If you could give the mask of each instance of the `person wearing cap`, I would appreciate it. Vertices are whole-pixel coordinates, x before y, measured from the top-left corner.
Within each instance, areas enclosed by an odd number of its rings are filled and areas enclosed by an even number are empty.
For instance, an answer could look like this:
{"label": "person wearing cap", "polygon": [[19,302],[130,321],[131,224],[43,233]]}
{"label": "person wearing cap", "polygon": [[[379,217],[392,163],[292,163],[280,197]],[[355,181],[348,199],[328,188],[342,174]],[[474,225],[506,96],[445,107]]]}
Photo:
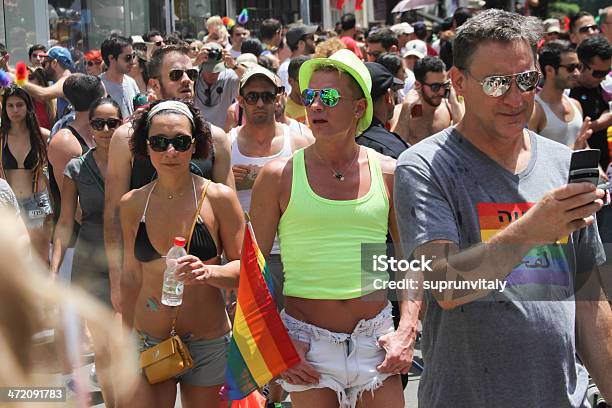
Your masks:
{"label": "person wearing cap", "polygon": [[578,100],[569,97],[564,94],[565,89],[571,89],[577,86],[580,73],[580,63],[575,49],[569,41],[558,40],[547,43],[539,50],[538,57],[540,68],[544,78],[542,89],[535,97],[534,109],[529,122],[529,129],[543,136],[556,141],[577,150],[587,148],[587,139],[591,136],[590,123],[590,118],[583,119],[582,108]]}
{"label": "person wearing cap", "polygon": [[393,129],[405,140],[412,145],[427,137],[432,135],[458,122],[462,116],[462,108],[454,93],[443,62],[440,58],[427,56],[417,61],[414,71],[416,81],[415,90],[409,93],[402,105],[397,123]]}
{"label": "person wearing cap", "polygon": [[85,52],[84,56],[85,64],[85,71],[88,75],[99,76],[104,70],[103,60],[102,55],[100,50],[90,50]]}
{"label": "person wearing cap", "polygon": [[396,24],[390,27],[393,32],[397,35],[398,41],[398,46],[400,50],[400,56],[405,52],[405,45],[410,41],[416,39],[414,28],[407,22]]}
{"label": "person wearing cap", "polygon": [[367,38],[367,61],[374,62],[382,53],[388,52],[399,53],[399,45],[397,35],[390,29],[385,27],[370,31],[370,32]]}
{"label": "person wearing cap", "polygon": [[544,41],[542,45],[547,43],[551,41],[558,40],[561,32],[559,20],[555,18],[551,18],[543,21],[544,31]]}
{"label": "person wearing cap", "polygon": [[[313,145],[297,151],[292,157],[273,160],[264,166],[254,184],[251,205],[251,219],[263,255],[270,254],[277,231],[283,265],[285,306],[280,315],[303,361],[281,375],[281,386],[289,393],[294,407],[356,407],[404,407],[404,401],[399,372],[408,372],[411,362],[418,303],[403,302],[400,328],[394,331],[390,302],[386,301],[386,290],[377,290],[374,276],[361,270],[361,243],[385,244],[388,229],[396,239],[397,228],[392,204],[394,160],[357,144],[354,138],[370,126],[373,114],[371,77],[364,63],[351,51],[343,49],[326,58],[317,58],[304,62],[300,69],[299,82],[310,125],[316,140]],[[378,277],[388,279],[386,271]]]}
{"label": "person wearing cap", "polygon": [[44,45],[40,44],[35,44],[29,48],[28,53],[28,57],[30,62],[30,66],[34,68],[42,67],[42,62],[44,61],[47,49]]}
{"label": "person wearing cap", "polygon": [[[119,222],[118,205],[122,196],[130,190],[141,187],[156,177],[155,170],[148,159],[133,156],[130,150],[129,141],[132,131],[132,122],[127,122],[114,132],[109,149],[109,162],[107,168],[105,195],[105,211],[104,218],[105,244],[107,251],[111,281],[111,300],[116,311],[120,311],[119,292],[118,284],[121,270],[122,237]],[[149,78],[148,85],[151,100],[168,99],[193,100],[194,80],[199,73],[193,67],[186,47],[169,45],[155,51],[148,63]],[[230,145],[226,133],[217,126],[210,125],[213,147],[211,154],[205,158],[193,160],[191,168],[193,173],[211,180],[234,188],[234,180],[230,165]]]}
{"label": "person wearing cap", "polygon": [[427,55],[427,46],[425,42],[417,39],[418,40],[411,40],[406,44],[404,54],[403,52],[402,57],[405,61],[406,66],[409,70],[413,71],[415,65],[417,61],[423,58]]}
{"label": "person wearing cap", "polygon": [[316,25],[306,25],[297,23],[297,24],[290,24],[286,36],[286,41],[291,51],[291,57],[282,62],[278,70],[278,75],[280,78],[287,94],[290,94],[292,90],[292,86],[289,82],[288,68],[291,60],[299,56],[310,55],[315,52],[315,34],[318,28]]}
{"label": "person wearing cap", "polygon": [[[35,99],[46,102],[57,98],[57,120],[62,118],[69,103],[64,97],[63,88],[63,84],[66,78],[70,76],[71,72],[74,68],[72,57],[68,49],[58,46],[54,46],[49,49],[45,55],[45,59],[42,63],[46,78],[51,81],[55,81],[53,85],[47,87],[43,87],[29,82],[23,83],[23,88]],[[14,74],[8,73],[12,76]]]}
{"label": "person wearing cap", "polygon": [[195,104],[207,121],[219,127],[223,127],[225,123],[227,111],[230,106],[238,94],[239,84],[239,75],[232,69],[227,68],[226,64],[228,60],[233,60],[225,50],[218,43],[210,42],[204,45],[199,62],[201,61],[199,78],[196,82],[195,97]]}
{"label": "person wearing cap", "polygon": [[131,39],[119,36],[106,38],[101,45],[101,51],[102,57],[107,67],[107,71],[101,74],[100,77],[110,97],[120,106],[122,114],[124,118],[129,118],[134,111],[133,106],[133,97],[139,93],[138,84],[128,75],[133,66],[137,64],[136,57],[131,43]]}
{"label": "person wearing cap", "polygon": [[430,44],[432,32],[432,25],[430,21],[417,21],[414,25],[414,31],[417,38],[425,42],[426,46],[426,51],[427,49],[426,55],[435,56],[439,54]]}
{"label": "person wearing cap", "polygon": [[410,146],[397,134],[386,130],[385,124],[392,118],[395,106],[394,101],[394,86],[398,85],[398,81],[386,67],[376,62],[366,62],[365,64],[369,72],[372,79],[372,86],[371,95],[373,103],[373,117],[371,125],[355,140],[360,145],[371,148],[384,155],[397,159],[402,152]]}

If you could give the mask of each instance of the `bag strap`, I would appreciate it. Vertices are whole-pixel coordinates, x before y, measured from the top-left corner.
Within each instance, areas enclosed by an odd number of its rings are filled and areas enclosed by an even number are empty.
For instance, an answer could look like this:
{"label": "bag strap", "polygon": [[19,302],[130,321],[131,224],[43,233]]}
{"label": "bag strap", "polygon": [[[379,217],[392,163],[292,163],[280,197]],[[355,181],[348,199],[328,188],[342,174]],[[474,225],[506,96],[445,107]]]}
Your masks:
{"label": "bag strap", "polygon": [[[203,189],[201,196],[200,201],[198,205],[197,210],[193,219],[189,235],[187,243],[187,247],[186,249],[189,253],[191,239],[198,219],[201,211],[207,190],[211,182],[212,181],[208,180]],[[174,316],[172,322],[170,335],[173,337],[176,335],[175,327],[178,316],[180,305],[176,307]]]}
{"label": "bag strap", "polygon": [[85,167],[93,178],[97,186],[102,193],[104,193],[104,186],[103,182],[100,178],[93,170],[90,166],[85,160],[83,156],[80,156],[79,159],[81,162]]}

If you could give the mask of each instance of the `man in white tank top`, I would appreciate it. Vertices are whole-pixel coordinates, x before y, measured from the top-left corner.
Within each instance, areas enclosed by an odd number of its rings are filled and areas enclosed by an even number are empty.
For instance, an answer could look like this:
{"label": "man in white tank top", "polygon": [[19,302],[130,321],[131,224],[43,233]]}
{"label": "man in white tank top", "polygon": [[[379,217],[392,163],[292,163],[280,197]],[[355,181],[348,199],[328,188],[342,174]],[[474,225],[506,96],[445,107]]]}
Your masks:
{"label": "man in white tank top", "polygon": [[529,128],[539,134],[550,139],[566,145],[577,150],[588,147],[587,141],[592,133],[590,129],[591,122],[589,117],[582,118],[582,109],[578,101],[565,95],[563,90],[572,88],[578,85],[577,79],[580,72],[579,60],[576,52],[569,42],[561,40],[555,40],[544,45],[539,53],[539,59],[545,82],[541,92],[535,96],[534,109],[529,124]]}

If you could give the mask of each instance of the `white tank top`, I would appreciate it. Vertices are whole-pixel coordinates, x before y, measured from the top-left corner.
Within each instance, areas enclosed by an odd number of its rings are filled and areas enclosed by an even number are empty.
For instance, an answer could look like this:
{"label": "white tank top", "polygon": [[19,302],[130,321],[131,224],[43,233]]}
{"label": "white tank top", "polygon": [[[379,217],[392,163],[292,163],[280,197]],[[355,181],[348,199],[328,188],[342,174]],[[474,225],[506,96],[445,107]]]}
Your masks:
{"label": "white tank top", "polygon": [[535,95],[535,100],[541,105],[546,117],[546,127],[540,131],[539,134],[550,139],[566,145],[572,147],[582,126],[583,119],[581,113],[573,102],[564,95],[563,98],[566,98],[572,107],[574,115],[570,121],[566,122],[558,118],[550,108],[547,103],[542,100],[539,95]]}
{"label": "white tank top", "polygon": [[[293,153],[291,143],[290,130],[288,126],[283,125],[283,147],[279,152],[273,155],[264,157],[252,157],[243,155],[239,150],[237,137],[239,128],[232,128],[229,134],[231,142],[231,165],[241,165],[250,167],[250,172],[248,176],[254,180],[263,166],[270,161],[282,157],[291,157]],[[249,211],[251,201],[252,189],[246,190],[238,190],[237,193],[240,203],[244,211]],[[279,246],[277,237],[275,239],[271,253],[276,254],[280,252]]]}

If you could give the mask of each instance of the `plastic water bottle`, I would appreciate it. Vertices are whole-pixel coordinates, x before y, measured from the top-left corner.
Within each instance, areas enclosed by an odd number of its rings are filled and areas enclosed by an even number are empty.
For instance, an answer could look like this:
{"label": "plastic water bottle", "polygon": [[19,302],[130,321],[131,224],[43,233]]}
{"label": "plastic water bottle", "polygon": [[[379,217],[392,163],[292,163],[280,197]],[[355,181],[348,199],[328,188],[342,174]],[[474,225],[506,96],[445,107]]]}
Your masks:
{"label": "plastic water bottle", "polygon": [[166,259],[166,268],[164,273],[162,294],[161,299],[161,303],[168,306],[179,306],[182,302],[184,284],[176,279],[175,272],[177,265],[177,259],[188,254],[187,253],[184,247],[185,247],[186,239],[182,237],[175,237],[174,241],[174,245],[167,254]]}

